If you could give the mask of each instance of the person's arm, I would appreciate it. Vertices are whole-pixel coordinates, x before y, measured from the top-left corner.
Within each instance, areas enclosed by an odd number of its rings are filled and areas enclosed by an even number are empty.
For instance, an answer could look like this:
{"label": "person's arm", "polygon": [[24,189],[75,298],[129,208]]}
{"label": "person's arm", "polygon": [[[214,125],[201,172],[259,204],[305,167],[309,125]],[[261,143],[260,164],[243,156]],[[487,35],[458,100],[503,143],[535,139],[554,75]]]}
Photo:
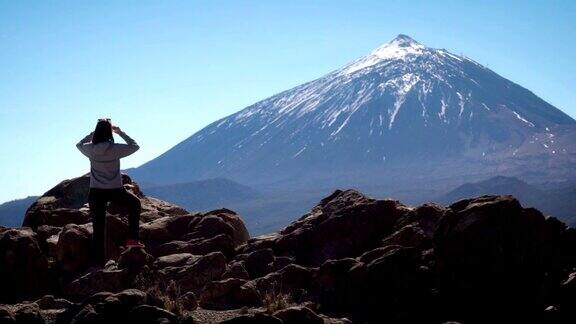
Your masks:
{"label": "person's arm", "polygon": [[92,132],[86,136],[77,143],[76,146],[80,152],[84,154],[85,156],[90,157],[89,152],[89,151],[87,148],[86,144],[89,144],[92,140],[93,132]]}
{"label": "person's arm", "polygon": [[121,137],[126,143],[127,144],[115,144],[116,153],[118,158],[120,158],[125,157],[135,152],[139,149],[139,146],[134,139],[133,139],[125,133],[118,127],[114,126],[113,131]]}

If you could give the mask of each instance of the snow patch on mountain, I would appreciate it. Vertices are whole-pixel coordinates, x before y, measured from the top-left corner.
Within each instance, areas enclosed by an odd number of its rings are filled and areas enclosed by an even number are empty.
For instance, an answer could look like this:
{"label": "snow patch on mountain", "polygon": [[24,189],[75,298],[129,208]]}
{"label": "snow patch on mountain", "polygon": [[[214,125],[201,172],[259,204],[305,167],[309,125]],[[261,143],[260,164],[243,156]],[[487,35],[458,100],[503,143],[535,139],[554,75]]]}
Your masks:
{"label": "snow patch on mountain", "polygon": [[422,54],[425,48],[426,47],[407,36],[403,35],[399,35],[398,37],[387,43],[377,48],[368,55],[360,59],[355,61],[344,69],[344,74],[351,74],[355,72],[387,60],[403,60],[410,56]]}

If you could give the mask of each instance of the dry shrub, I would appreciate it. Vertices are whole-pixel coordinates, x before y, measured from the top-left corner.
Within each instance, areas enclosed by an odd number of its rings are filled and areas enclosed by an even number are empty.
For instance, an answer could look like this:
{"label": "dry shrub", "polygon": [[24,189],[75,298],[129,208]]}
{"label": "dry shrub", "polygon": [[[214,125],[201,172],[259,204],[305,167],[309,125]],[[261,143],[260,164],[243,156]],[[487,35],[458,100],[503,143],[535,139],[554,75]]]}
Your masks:
{"label": "dry shrub", "polygon": [[295,305],[292,301],[291,295],[283,292],[281,288],[277,289],[275,285],[264,295],[263,302],[266,309],[266,312],[271,314],[275,312],[289,307]]}

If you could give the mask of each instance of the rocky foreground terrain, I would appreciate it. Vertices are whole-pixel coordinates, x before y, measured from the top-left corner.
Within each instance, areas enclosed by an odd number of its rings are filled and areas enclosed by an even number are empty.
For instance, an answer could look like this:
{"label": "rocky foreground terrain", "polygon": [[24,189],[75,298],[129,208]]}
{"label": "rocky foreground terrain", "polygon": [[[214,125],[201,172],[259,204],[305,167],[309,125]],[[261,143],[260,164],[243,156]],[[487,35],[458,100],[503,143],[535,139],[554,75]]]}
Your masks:
{"label": "rocky foreground terrain", "polygon": [[576,323],[576,232],[553,217],[545,217],[537,210],[523,207],[512,196],[485,196],[459,201],[447,207],[430,204],[414,207],[406,206],[397,201],[372,199],[352,190],[336,191],[295,222],[277,233],[251,238],[239,215],[226,209],[197,214],[142,194],[137,184],[124,176],[125,187],[139,197],[142,203],[141,236],[147,247],[123,249],[127,231],[126,210],[113,204],[108,205],[107,230],[108,263],[102,270],[90,266],[90,246],[92,231],[87,204],[88,176],[62,182],[39,198],[28,210],[22,228],[0,228],[0,323],[386,323]]}

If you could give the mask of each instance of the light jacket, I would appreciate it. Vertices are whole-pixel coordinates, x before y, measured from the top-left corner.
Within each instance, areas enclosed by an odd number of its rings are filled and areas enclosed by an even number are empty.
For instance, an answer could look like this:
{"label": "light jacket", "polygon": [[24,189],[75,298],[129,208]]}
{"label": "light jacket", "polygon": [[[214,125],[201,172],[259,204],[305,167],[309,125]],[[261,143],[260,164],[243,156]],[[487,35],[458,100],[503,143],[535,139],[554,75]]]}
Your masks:
{"label": "light jacket", "polygon": [[82,153],[90,159],[90,188],[99,188],[108,189],[121,188],[123,185],[120,170],[120,159],[129,155],[135,152],[139,149],[139,145],[125,133],[120,131],[116,133],[125,140],[126,144],[109,142],[103,142],[95,144],[91,143],[93,133],[91,133],[78,142],[76,146]]}

